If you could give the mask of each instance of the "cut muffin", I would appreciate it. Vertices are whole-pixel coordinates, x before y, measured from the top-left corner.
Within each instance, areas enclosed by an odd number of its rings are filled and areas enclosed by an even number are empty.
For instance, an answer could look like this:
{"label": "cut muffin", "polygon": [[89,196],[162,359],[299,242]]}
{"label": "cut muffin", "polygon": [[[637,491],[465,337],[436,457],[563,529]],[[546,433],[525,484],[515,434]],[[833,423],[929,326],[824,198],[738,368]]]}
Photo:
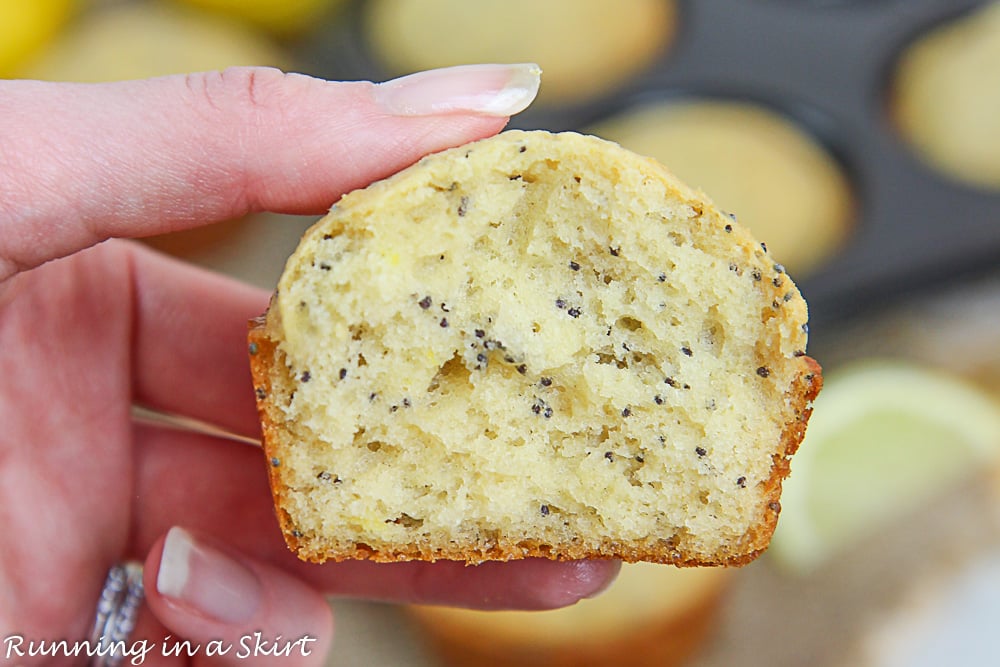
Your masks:
{"label": "cut muffin", "polygon": [[579,134],[514,131],[430,156],[394,176],[343,197],[306,235],[288,262],[268,312],[250,328],[251,363],[278,517],[289,546],[306,561],[364,558],[378,561],[456,559],[471,562],[540,556],[558,559],[601,557],[691,565],[745,563],[766,548],[778,517],[780,489],[821,383],[818,365],[805,355],[807,307],[791,279],[748,232],[657,164],[603,140]]}

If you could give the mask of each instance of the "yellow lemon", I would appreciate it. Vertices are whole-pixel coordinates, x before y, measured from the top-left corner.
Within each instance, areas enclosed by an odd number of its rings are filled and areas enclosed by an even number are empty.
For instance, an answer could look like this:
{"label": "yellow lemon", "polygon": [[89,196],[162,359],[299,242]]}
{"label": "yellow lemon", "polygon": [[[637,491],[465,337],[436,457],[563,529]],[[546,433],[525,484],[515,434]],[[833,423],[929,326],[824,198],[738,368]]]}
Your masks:
{"label": "yellow lemon", "polygon": [[0,77],[8,77],[17,74],[19,66],[27,59],[43,47],[54,37],[70,16],[74,8],[75,0],[0,0]]}
{"label": "yellow lemon", "polygon": [[39,57],[26,66],[25,72],[34,79],[93,82],[144,78],[172,74],[210,70],[242,65],[288,66],[288,57],[263,35],[244,26],[236,25],[219,17],[183,8],[155,3],[119,4],[85,15]]}
{"label": "yellow lemon", "polygon": [[777,562],[795,571],[806,572],[856,544],[878,528],[972,475],[977,468],[995,464],[1000,452],[1000,405],[989,394],[948,374],[900,362],[868,361],[829,374],[815,405],[808,432],[794,460],[792,474],[784,486],[781,515],[770,553]]}
{"label": "yellow lemon", "polygon": [[286,35],[297,33],[313,25],[336,5],[340,4],[343,0],[179,0],[189,5],[220,12],[247,21],[277,34]]}

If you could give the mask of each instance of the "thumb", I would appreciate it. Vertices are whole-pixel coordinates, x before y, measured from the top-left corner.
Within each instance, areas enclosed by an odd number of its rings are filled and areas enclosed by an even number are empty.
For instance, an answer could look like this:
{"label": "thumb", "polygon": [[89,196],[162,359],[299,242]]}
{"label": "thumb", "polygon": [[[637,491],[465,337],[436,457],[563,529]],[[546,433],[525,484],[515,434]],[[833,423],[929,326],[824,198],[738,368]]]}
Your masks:
{"label": "thumb", "polygon": [[494,134],[504,127],[508,116],[528,106],[537,91],[540,73],[534,65],[478,65],[427,71],[378,85],[367,82],[331,82],[265,68],[248,68],[97,85],[0,80],[0,253],[0,279],[109,238],[151,235],[235,217],[257,210],[296,213],[321,213],[345,192],[391,174],[428,153]]}
{"label": "thumb", "polygon": [[153,614],[177,639],[163,641],[163,656],[192,657],[194,664],[285,665],[306,666],[324,664],[331,644],[333,631],[331,609],[323,596],[284,571],[235,553],[223,546],[175,526],[153,548],[146,563],[146,601]]}

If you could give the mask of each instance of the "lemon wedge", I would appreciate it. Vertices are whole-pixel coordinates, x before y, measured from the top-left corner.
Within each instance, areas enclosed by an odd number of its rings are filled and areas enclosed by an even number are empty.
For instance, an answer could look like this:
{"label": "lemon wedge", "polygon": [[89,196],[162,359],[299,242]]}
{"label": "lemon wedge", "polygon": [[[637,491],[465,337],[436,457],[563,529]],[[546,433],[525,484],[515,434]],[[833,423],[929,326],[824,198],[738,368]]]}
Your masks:
{"label": "lemon wedge", "polygon": [[771,555],[780,565],[804,574],[862,540],[873,531],[966,479],[982,466],[993,466],[1000,455],[1000,405],[988,394],[952,375],[905,363],[880,360],[861,362],[827,375],[823,392],[817,398],[807,434],[794,460],[792,473],[783,488],[781,517],[772,542]]}

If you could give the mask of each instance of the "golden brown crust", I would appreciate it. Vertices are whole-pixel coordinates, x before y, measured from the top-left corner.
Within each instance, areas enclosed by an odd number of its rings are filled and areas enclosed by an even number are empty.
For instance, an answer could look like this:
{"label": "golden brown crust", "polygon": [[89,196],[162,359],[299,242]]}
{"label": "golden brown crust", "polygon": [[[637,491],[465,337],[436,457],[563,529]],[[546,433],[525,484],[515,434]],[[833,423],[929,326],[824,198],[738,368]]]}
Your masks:
{"label": "golden brown crust", "polygon": [[299,553],[299,541],[292,521],[284,506],[281,481],[272,461],[279,457],[277,428],[270,415],[269,406],[269,398],[272,392],[273,362],[277,353],[277,344],[265,333],[265,316],[263,315],[249,321],[248,350],[258,413],[262,428],[262,445],[266,456],[268,476],[277,518],[288,547],[294,552]]}
{"label": "golden brown crust", "polygon": [[804,355],[799,358],[804,368],[788,393],[794,408],[794,419],[786,425],[782,437],[783,454],[775,454],[770,477],[765,486],[765,509],[761,514],[765,520],[748,535],[750,543],[762,545],[758,550],[742,559],[727,563],[731,565],[742,565],[750,562],[766,549],[776,528],[781,507],[780,502],[782,482],[790,473],[791,456],[795,453],[804,438],[808,421],[812,413],[812,404],[822,387],[822,372],[820,364],[813,358]]}
{"label": "golden brown crust", "polygon": [[571,560],[595,558],[614,558],[629,562],[645,561],[681,566],[740,566],[751,562],[766,549],[777,524],[782,482],[790,473],[790,459],[803,439],[814,401],[822,386],[821,366],[809,356],[799,356],[803,368],[788,395],[794,406],[794,419],[786,425],[782,439],[782,454],[775,454],[769,480],[765,483],[764,504],[760,513],[762,520],[745,535],[736,555],[721,554],[714,560],[685,557],[671,539],[658,539],[647,545],[640,545],[606,542],[591,548],[570,544],[555,549],[551,545],[532,540],[513,542],[498,541],[486,548],[469,545],[457,545],[451,550],[428,550],[416,545],[402,545],[395,551],[378,551],[365,544],[355,544],[352,548],[333,553],[311,549],[300,539],[301,535],[284,506],[283,486],[273,462],[281,460],[280,433],[271,414],[272,379],[276,369],[283,367],[277,345],[267,334],[264,316],[250,321],[248,334],[250,361],[263,437],[263,445],[268,464],[268,474],[278,519],[288,547],[304,560],[319,563],[329,560],[337,561],[360,559],[378,562],[456,560],[472,563],[495,560],[503,561],[537,557],[559,560]]}

